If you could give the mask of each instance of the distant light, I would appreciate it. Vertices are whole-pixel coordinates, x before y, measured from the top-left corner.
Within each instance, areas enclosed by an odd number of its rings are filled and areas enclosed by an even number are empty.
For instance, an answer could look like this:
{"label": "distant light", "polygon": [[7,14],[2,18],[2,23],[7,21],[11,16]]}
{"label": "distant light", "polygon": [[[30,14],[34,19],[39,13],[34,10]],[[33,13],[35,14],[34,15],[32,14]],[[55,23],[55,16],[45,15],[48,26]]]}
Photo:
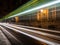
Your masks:
{"label": "distant light", "polygon": [[49,2],[49,3],[36,7],[25,11],[12,16],[8,17],[9,18],[21,15],[27,13],[31,12],[32,11],[40,9],[46,7],[59,3],[60,3],[60,0],[56,0],[52,2]]}
{"label": "distant light", "polygon": [[43,12],[42,8],[40,11]]}

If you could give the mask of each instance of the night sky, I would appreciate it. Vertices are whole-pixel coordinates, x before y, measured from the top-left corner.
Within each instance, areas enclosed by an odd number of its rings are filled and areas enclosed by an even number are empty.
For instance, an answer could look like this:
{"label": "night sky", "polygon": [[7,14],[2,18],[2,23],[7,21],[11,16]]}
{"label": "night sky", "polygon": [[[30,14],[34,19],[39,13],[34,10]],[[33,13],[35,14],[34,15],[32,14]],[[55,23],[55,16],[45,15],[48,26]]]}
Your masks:
{"label": "night sky", "polygon": [[28,2],[30,0],[0,0],[0,18],[4,17],[6,15],[19,7],[24,4]]}

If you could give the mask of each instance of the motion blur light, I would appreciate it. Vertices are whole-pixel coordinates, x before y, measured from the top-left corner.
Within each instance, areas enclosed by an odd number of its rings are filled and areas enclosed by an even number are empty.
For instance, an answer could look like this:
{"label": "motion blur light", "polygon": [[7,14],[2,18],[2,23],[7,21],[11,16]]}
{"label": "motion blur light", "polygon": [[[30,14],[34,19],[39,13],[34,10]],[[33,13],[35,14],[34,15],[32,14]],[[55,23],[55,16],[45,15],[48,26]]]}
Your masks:
{"label": "motion blur light", "polygon": [[[25,11],[12,16],[8,17],[9,18],[22,15],[22,14],[29,13],[29,12],[37,10],[43,8],[50,6],[55,4],[60,3],[60,0],[57,0],[50,2],[46,4],[42,5],[39,6],[31,9]],[[42,11],[42,10],[41,9],[41,11]]]}

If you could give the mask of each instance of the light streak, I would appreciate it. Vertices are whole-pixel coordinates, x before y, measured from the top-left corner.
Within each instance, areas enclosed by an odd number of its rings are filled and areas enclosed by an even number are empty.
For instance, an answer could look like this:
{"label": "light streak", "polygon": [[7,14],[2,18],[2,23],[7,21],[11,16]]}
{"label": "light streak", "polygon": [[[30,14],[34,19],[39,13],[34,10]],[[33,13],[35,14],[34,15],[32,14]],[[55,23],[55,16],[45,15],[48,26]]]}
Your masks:
{"label": "light streak", "polygon": [[42,5],[36,7],[25,11],[12,16],[8,17],[9,18],[22,15],[26,13],[28,13],[39,9],[47,7],[55,4],[60,3],[60,0],[56,0],[51,2],[50,2],[46,4]]}

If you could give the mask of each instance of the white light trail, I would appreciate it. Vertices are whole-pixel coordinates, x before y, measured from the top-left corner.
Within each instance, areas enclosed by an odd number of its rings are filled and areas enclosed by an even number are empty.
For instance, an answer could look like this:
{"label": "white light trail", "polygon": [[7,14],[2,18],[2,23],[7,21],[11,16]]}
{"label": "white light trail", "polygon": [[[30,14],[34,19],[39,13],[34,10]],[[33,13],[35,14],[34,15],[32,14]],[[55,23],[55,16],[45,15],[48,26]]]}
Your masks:
{"label": "white light trail", "polygon": [[[24,32],[18,30],[10,27],[10,29],[12,29],[14,31],[21,33],[30,37],[39,41],[41,41],[50,45],[55,45],[56,44],[57,45],[57,43],[51,42],[41,38],[34,36]],[[5,26],[6,28],[6,25]]]}
{"label": "white light trail", "polygon": [[51,37],[58,38],[60,39],[60,36],[58,36],[51,34],[39,31],[28,29],[15,26],[11,25],[7,25],[5,26],[10,27],[22,30],[31,32],[43,35]]}
{"label": "white light trail", "polygon": [[[5,25],[17,26],[19,29],[19,27],[24,28],[36,29],[38,31],[45,31],[57,33],[60,33],[60,31],[52,30],[40,28],[32,27],[28,26],[18,25],[15,24],[3,23]],[[2,24],[2,23],[1,22],[1,24]]]}
{"label": "white light trail", "polygon": [[28,13],[32,11],[36,10],[47,7],[55,4],[60,3],[60,0],[56,0],[51,2],[50,2],[46,4],[33,8],[25,11],[12,16],[8,17],[9,18],[21,15],[27,13]]}
{"label": "white light trail", "polygon": [[9,25],[5,24],[1,24],[4,26],[8,28],[13,28],[15,31],[14,27],[15,28],[19,30],[20,28],[21,31],[25,30],[23,31],[27,31],[39,34],[51,37],[55,38],[59,38],[60,40],[60,36],[58,36],[51,34],[39,31],[28,29],[15,26],[11,25],[7,24]]}
{"label": "white light trail", "polygon": [[20,25],[12,24],[13,25],[10,24],[8,25],[15,26],[25,28],[26,28],[30,29],[28,28],[32,29],[36,29],[38,32],[38,30],[41,31],[47,31],[51,32],[60,33],[60,31],[52,30],[40,28],[33,27],[27,26]]}
{"label": "white light trail", "polygon": [[5,33],[10,37],[11,37],[17,41],[20,42],[22,41],[20,41],[14,36],[4,28],[1,26],[0,27],[4,33]]}
{"label": "white light trail", "polygon": [[[11,45],[10,41],[8,40],[6,36],[5,36],[1,30],[0,31],[0,37],[1,35],[0,40],[0,44],[2,45]],[[2,44],[2,43],[3,43],[4,44]]]}

